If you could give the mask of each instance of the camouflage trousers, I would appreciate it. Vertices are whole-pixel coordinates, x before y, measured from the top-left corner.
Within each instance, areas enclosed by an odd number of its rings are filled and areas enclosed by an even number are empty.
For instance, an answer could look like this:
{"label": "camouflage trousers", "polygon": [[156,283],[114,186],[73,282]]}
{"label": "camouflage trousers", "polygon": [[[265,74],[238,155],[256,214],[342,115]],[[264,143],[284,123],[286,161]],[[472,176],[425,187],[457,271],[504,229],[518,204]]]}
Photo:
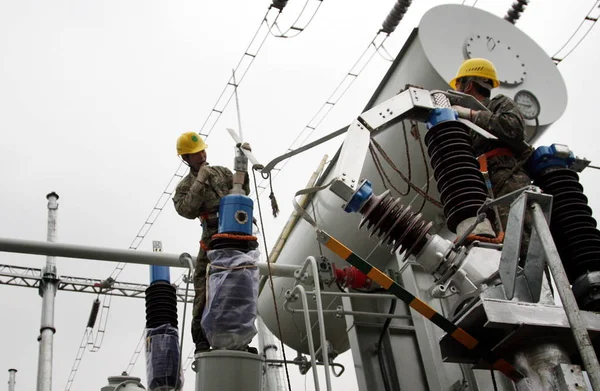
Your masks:
{"label": "camouflage trousers", "polygon": [[206,274],[209,261],[205,250],[201,248],[199,251],[196,261],[193,279],[195,293],[192,314],[193,316],[191,330],[193,342],[194,342],[197,348],[207,350],[210,346],[210,345],[201,327],[201,320],[206,301],[206,289],[207,285]]}
{"label": "camouflage trousers", "polygon": [[[501,168],[491,172],[490,179],[494,193],[494,197],[498,198],[505,195],[522,188],[531,184],[531,180],[525,171],[521,169],[511,175],[512,168]],[[521,265],[527,254],[531,232],[532,222],[532,217],[530,211],[526,209],[520,253],[521,261]],[[510,203],[499,205],[498,209],[502,226],[506,231],[508,217],[510,209]]]}

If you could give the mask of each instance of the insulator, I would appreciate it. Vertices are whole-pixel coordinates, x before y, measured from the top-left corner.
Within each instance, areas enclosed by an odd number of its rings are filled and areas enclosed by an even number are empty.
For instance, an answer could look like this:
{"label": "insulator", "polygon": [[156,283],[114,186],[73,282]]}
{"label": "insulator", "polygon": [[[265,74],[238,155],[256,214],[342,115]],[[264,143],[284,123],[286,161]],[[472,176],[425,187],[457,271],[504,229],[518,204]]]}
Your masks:
{"label": "insulator", "polygon": [[528,3],[528,0],[517,0],[517,1],[513,3],[510,9],[508,10],[507,15],[505,15],[504,19],[513,24],[519,19],[521,14],[524,10]]}
{"label": "insulator", "polygon": [[177,309],[177,303],[176,288],[172,285],[162,281],[158,281],[149,286],[145,291],[146,313],[146,328],[155,328],[165,324],[169,324],[174,327],[178,328]]}
{"label": "insulator", "polygon": [[272,6],[275,8],[279,9],[281,12],[283,9],[287,4],[289,0],[273,0],[272,2]]}
{"label": "insulator", "polygon": [[404,16],[408,9],[411,4],[411,0],[397,0],[397,2],[386,18],[382,24],[382,31],[390,35],[396,28]]}
{"label": "insulator", "polygon": [[95,322],[96,322],[100,307],[100,303],[99,299],[96,299],[93,303],[90,313],[87,325],[87,328],[92,328],[95,326]]}
{"label": "insulator", "polygon": [[[553,196],[552,210],[550,226],[551,232],[569,280],[574,286],[575,291],[576,280],[582,276],[592,272],[600,271],[600,231],[596,228],[597,222],[592,216],[592,211],[588,204],[588,199],[583,193],[583,187],[579,182],[579,175],[574,171],[567,168],[553,168],[546,171],[533,181],[535,185],[541,188],[543,192]],[[586,289],[581,294],[576,296],[580,305],[583,309],[596,311],[600,310],[600,301],[589,297]]]}
{"label": "insulator", "polygon": [[379,245],[391,245],[393,248],[391,252],[393,253],[399,249],[401,253],[407,250],[407,255],[415,255],[419,253],[428,240],[428,232],[433,224],[422,220],[422,215],[411,211],[409,206],[400,205],[400,198],[394,199],[390,196],[389,189],[379,196],[373,194],[365,203],[360,212],[363,216],[359,226],[360,229],[366,224],[371,236],[375,235],[381,239]]}
{"label": "insulator", "polygon": [[456,232],[457,225],[468,218],[476,217],[479,209],[487,199],[487,191],[483,176],[480,170],[466,125],[456,121],[444,121],[432,127],[425,136],[425,140],[441,200],[444,206],[443,211],[447,221],[447,226],[452,232]]}

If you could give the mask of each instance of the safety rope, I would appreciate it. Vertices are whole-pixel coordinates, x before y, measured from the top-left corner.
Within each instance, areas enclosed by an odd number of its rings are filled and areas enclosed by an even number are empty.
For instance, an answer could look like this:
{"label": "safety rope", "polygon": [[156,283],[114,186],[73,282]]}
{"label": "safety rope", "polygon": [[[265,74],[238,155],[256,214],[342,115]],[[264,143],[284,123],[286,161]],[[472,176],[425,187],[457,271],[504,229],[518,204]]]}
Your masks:
{"label": "safety rope", "polygon": [[[260,201],[260,197],[257,197],[257,203],[259,214],[259,218],[261,227],[265,254],[267,263],[269,283],[273,300],[274,309],[278,330],[282,353],[283,357],[286,376],[289,390],[292,391],[287,362],[287,360],[283,340],[281,324],[277,305],[270,260],[267,247],[266,236],[264,228],[264,224],[262,214],[262,210]],[[256,176],[254,168],[252,169],[255,191],[258,195],[258,185],[256,180]]]}

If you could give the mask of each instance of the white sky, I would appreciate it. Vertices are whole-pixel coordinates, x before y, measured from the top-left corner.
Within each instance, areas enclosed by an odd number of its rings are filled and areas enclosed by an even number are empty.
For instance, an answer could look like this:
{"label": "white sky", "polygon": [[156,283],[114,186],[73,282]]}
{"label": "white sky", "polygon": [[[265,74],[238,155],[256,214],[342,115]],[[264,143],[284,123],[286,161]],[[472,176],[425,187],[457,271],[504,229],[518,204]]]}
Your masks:
{"label": "white sky", "polygon": [[[174,147],[177,136],[184,131],[199,130],[270,3],[235,0],[224,2],[134,0],[97,2],[85,0],[74,1],[0,0],[0,130],[0,164],[2,187],[0,194],[0,237],[46,240],[46,194],[55,190],[60,196],[58,238],[60,242],[120,248],[128,247],[178,165]],[[326,0],[309,28],[293,40],[269,38],[239,89],[244,133],[258,158],[265,163],[283,152],[328,97],[380,27],[395,1]],[[537,144],[566,143],[581,156],[594,160],[599,152],[596,118],[600,62],[600,30],[595,28],[572,55],[559,66],[568,88],[569,104],[564,115]],[[17,368],[17,390],[35,389],[41,300],[36,290],[0,285],[0,371]],[[140,299],[113,299],[106,337],[100,352],[85,354],[72,390],[101,389],[108,376],[118,375],[127,367],[144,325],[144,303]],[[551,55],[567,40],[595,1],[532,1],[517,24]],[[64,389],[95,296],[59,291],[55,318],[54,390]],[[272,220],[266,196],[263,200],[267,240],[272,245],[292,210],[291,195],[305,185],[324,153],[334,156],[341,138],[292,161],[274,184],[282,215]],[[352,121],[360,112],[391,64],[377,55],[312,138],[317,138]],[[178,217],[170,202],[140,249],[150,251],[152,240],[163,240],[164,252],[196,252],[200,224]],[[210,163],[232,166],[233,145],[224,127],[238,127],[232,103],[208,140]],[[394,56],[426,10],[447,1],[416,0],[385,46]],[[95,278],[107,278],[116,264],[58,259],[59,274]],[[600,173],[590,169],[580,175],[592,208],[597,211]],[[0,263],[41,268],[45,258],[0,253]],[[148,282],[148,267],[128,266],[119,279],[130,282]],[[513,0],[480,0],[475,5],[502,17]],[[347,373],[333,385],[348,390],[356,389],[349,353],[341,357]],[[285,27],[294,19],[305,1],[291,0],[279,22]],[[295,367],[290,366],[293,390],[303,389],[305,383]],[[143,355],[132,373],[146,382]],[[186,391],[194,390],[193,371],[187,371]],[[187,318],[184,354],[192,347]],[[172,270],[173,280],[183,271]]]}

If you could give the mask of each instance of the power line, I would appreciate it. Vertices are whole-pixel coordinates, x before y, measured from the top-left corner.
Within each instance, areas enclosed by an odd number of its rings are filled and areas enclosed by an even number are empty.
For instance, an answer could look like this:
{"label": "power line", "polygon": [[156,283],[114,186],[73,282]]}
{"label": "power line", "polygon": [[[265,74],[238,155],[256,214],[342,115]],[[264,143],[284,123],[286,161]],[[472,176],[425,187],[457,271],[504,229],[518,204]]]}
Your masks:
{"label": "power line", "polygon": [[[292,38],[297,36],[308,27],[313,20],[324,0],[317,0],[313,1],[307,0],[306,1],[300,13],[296,19],[284,33],[280,28],[276,21],[273,26],[279,31],[279,34],[275,34],[270,30],[271,35],[278,38]],[[300,21],[305,13],[307,13],[308,5],[310,4],[315,4],[313,11],[306,22],[307,23],[301,23]]]}
{"label": "power line", "polygon": [[[296,137],[286,150],[286,152],[290,152],[303,146],[309,138],[329,114],[332,109],[341,99],[350,87],[370,62],[380,46],[384,43],[388,36],[378,32],[367,46],[358,59],[336,87],[333,92],[321,106],[304,128],[300,131]],[[259,193],[252,192],[250,196],[260,197],[267,188],[265,184],[269,177],[266,177],[259,183],[258,188],[261,189]],[[281,168],[277,169],[276,175],[271,175],[274,180],[294,157],[286,160]]]}
{"label": "power line", "polygon": [[[579,45],[586,37],[599,19],[600,15],[600,0],[596,0],[594,5],[586,15],[575,31],[557,52],[552,57],[552,59],[557,65],[568,57]],[[575,38],[579,36],[579,40]]]}

